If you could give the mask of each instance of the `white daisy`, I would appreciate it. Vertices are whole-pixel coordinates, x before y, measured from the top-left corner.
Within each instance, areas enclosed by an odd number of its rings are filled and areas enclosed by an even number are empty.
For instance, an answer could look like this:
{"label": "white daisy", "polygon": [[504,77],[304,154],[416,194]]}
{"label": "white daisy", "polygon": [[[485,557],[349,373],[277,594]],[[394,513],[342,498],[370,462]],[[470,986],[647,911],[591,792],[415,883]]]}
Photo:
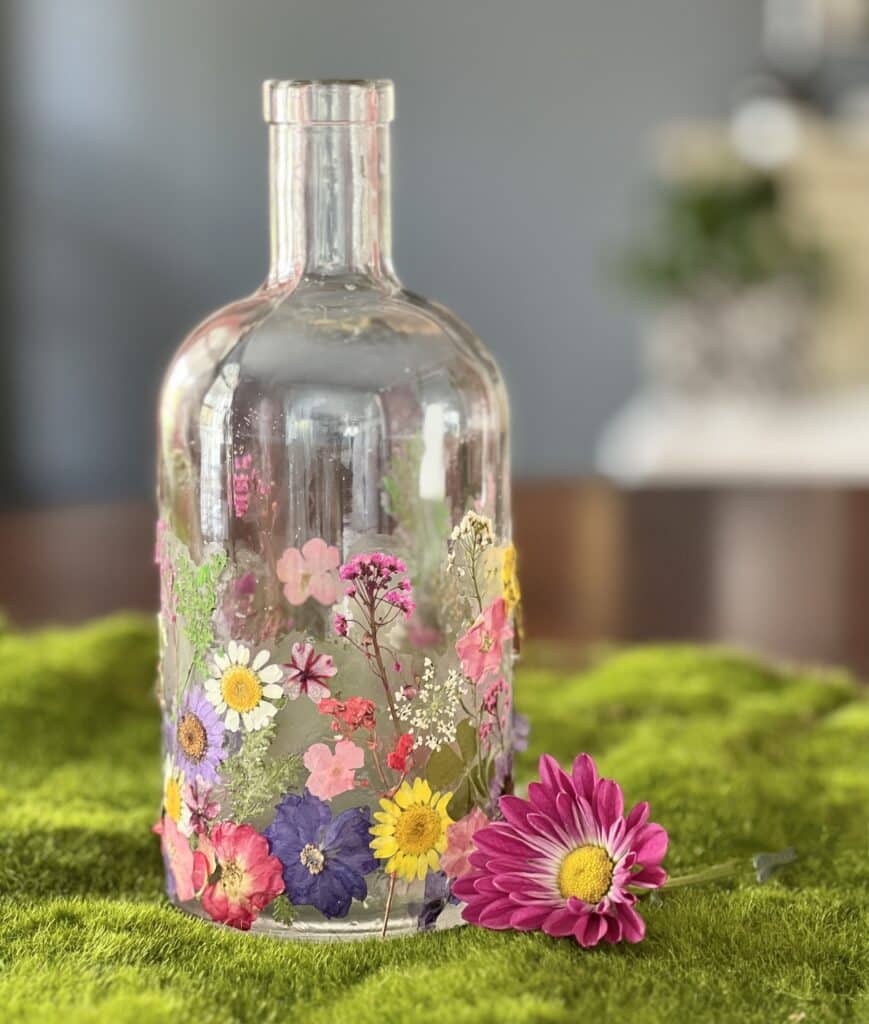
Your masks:
{"label": "white daisy", "polygon": [[189,808],[183,799],[184,774],[174,764],[171,756],[167,755],[164,759],[164,776],[163,807],[164,813],[173,820],[184,835],[190,835],[192,831]]}
{"label": "white daisy", "polygon": [[264,728],[276,714],[278,708],[271,702],[283,696],[282,679],[284,671],[277,665],[268,663],[271,656],[268,650],[260,650],[251,662],[250,648],[230,640],[224,652],[212,653],[213,677],[205,682],[206,695],[221,716],[230,731],[238,731],[242,724],[247,731],[255,731]]}

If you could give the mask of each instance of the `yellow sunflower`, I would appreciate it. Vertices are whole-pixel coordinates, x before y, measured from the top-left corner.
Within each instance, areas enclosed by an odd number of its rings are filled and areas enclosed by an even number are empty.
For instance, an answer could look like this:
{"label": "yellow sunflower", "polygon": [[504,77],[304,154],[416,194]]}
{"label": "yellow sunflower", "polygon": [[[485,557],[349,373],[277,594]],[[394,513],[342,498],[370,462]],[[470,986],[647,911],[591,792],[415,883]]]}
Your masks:
{"label": "yellow sunflower", "polygon": [[385,871],[410,881],[416,878],[423,880],[429,870],[436,871],[439,867],[441,854],[446,848],[446,829],[453,822],[446,810],[453,794],[433,792],[426,781],[416,777],[412,785],[405,780],[391,799],[380,799],[381,811],[373,814],[377,823],[370,830],[374,837],[370,844],[375,857],[386,861]]}

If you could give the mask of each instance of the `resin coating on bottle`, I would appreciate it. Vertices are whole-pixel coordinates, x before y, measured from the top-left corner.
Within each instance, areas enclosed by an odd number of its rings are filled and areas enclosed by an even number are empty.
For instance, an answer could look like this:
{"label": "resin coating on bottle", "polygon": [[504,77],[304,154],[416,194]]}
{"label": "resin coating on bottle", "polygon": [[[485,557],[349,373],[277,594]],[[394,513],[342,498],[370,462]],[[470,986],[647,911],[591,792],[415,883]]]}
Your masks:
{"label": "resin coating on bottle", "polygon": [[267,284],[253,296],[220,311],[191,333],[168,370],[161,399],[158,550],[162,589],[160,696],[164,728],[164,798],[159,825],[170,897],[187,911],[230,926],[301,938],[345,938],[453,925],[461,920],[450,884],[467,870],[474,830],[496,814],[497,796],[511,786],[512,733],[511,682],[518,587],[510,538],[506,396],[496,367],[472,333],[449,312],[401,289],[389,259],[388,134],[391,88],[382,83],[266,83],[266,109],[271,122],[272,264]]}

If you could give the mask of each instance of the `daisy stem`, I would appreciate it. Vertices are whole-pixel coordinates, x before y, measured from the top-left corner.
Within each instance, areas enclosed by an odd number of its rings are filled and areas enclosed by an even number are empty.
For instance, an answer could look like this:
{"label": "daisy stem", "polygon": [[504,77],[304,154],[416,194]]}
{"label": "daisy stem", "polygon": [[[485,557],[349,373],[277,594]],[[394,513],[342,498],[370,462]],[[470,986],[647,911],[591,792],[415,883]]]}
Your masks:
{"label": "daisy stem", "polygon": [[390,877],[390,881],[381,934],[381,939],[385,939],[387,932],[388,923],[392,905],[397,876],[394,872]]}
{"label": "daisy stem", "polygon": [[667,890],[702,884],[735,875],[747,865],[745,859],[734,859],[729,861],[670,879],[660,889]]}

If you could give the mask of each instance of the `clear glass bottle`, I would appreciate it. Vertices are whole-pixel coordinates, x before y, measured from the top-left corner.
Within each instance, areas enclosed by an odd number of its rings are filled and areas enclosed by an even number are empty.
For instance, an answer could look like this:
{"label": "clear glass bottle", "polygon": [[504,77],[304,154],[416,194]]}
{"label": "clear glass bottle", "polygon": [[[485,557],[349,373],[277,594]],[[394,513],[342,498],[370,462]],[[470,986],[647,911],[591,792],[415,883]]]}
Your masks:
{"label": "clear glass bottle", "polygon": [[449,885],[466,867],[472,832],[494,812],[496,796],[511,785],[513,617],[519,597],[510,535],[507,398],[497,367],[472,332],[446,309],[402,289],[391,260],[389,141],[394,89],[389,81],[268,81],[263,89],[270,144],[271,262],[267,280],[256,293],[213,314],[189,335],[169,366],[160,401],[158,558],[162,591],[160,693],[164,741],[164,798],[159,824],[170,898],[186,911],[236,927],[301,938],[344,938],[452,925],[461,921]]}

